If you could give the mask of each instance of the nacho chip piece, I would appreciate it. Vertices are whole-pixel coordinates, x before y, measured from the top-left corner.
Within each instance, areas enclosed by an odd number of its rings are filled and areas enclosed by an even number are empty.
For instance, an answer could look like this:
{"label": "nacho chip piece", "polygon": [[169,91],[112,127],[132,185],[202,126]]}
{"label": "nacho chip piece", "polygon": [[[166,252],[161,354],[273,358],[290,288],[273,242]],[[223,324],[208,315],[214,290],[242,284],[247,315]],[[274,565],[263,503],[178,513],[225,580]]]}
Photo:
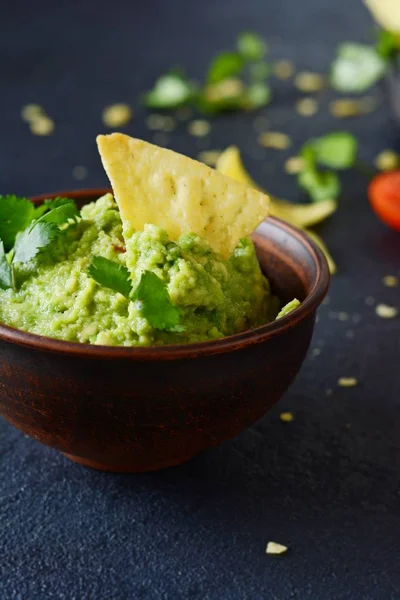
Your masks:
{"label": "nacho chip piece", "polygon": [[231,254],[240,239],[250,234],[268,216],[269,202],[268,196],[260,192],[221,174],[203,164],[182,155],[118,133],[105,136],[101,135],[96,138],[102,161],[113,188],[114,194],[120,210],[122,219],[131,223],[135,229],[140,230],[147,224],[152,223],[166,230],[172,240],[177,240],[182,234],[192,232],[206,238],[213,249],[226,258]]}

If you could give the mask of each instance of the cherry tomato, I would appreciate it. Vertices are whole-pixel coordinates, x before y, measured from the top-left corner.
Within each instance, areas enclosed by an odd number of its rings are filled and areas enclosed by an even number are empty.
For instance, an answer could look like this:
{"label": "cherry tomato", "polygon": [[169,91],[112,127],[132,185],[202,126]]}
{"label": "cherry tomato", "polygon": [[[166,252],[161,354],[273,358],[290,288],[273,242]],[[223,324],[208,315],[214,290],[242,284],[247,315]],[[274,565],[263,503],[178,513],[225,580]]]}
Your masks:
{"label": "cherry tomato", "polygon": [[369,185],[368,190],[369,201],[376,215],[385,223],[395,230],[400,231],[400,170],[390,171],[380,174],[373,179]]}

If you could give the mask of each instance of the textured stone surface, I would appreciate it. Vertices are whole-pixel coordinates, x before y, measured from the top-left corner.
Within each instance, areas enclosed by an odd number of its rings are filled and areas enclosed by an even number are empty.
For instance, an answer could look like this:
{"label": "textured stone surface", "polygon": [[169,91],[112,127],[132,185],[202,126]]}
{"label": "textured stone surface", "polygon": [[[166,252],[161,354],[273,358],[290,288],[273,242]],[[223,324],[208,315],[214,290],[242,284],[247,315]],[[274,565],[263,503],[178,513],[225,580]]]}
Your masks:
{"label": "textured stone surface", "polygon": [[[400,237],[377,222],[367,206],[365,176],[350,172],[343,177],[345,191],[339,212],[321,230],[340,267],[329,294],[330,304],[322,306],[313,344],[321,353],[311,352],[293,387],[271,413],[241,436],[181,467],[156,474],[136,476],[107,475],[84,469],[24,436],[2,420],[0,426],[0,598],[6,600],[56,599],[97,600],[155,599],[178,600],[396,599],[400,596],[398,568],[399,510],[399,389],[400,319],[380,320],[364,297],[399,306],[399,288],[384,288],[381,277],[400,272]],[[115,102],[131,102],[137,115],[124,131],[150,140],[137,99],[161,71],[180,61],[193,74],[201,75],[209,55],[233,43],[235,33],[245,28],[261,30],[270,40],[274,56],[294,59],[299,69],[326,70],[338,40],[368,40],[372,22],[359,1],[294,0],[201,2],[124,2],[117,0],[107,7],[100,3],[39,2],[21,9],[21,3],[3,2],[0,24],[0,108],[0,190],[28,194],[107,183],[95,147],[95,135],[104,130],[100,115],[105,105]],[[349,128],[360,137],[362,160],[371,161],[378,151],[396,144],[397,133],[384,106],[370,116],[345,122],[331,121],[327,107],[330,92],[322,98],[323,107],[313,119],[294,116],[293,107],[297,94],[291,84],[274,81],[275,99],[267,113],[272,129],[289,133],[296,144],[333,128]],[[238,143],[254,176],[273,192],[292,198],[298,193],[291,178],[283,172],[284,154],[259,149],[251,126],[253,115],[225,116],[213,126],[209,148],[221,148],[232,142]],[[20,107],[29,102],[41,103],[56,123],[55,134],[41,138],[32,136],[20,116]],[[170,146],[194,156],[201,149],[183,126],[170,136]],[[265,547],[270,540],[289,546],[291,551],[280,557],[266,556]],[[72,170],[77,164],[87,166],[88,178],[82,183],[72,179]],[[357,377],[358,386],[348,389],[337,386],[338,377]],[[281,423],[279,412],[293,411],[294,422]],[[337,318],[340,311],[348,313],[348,321]]]}

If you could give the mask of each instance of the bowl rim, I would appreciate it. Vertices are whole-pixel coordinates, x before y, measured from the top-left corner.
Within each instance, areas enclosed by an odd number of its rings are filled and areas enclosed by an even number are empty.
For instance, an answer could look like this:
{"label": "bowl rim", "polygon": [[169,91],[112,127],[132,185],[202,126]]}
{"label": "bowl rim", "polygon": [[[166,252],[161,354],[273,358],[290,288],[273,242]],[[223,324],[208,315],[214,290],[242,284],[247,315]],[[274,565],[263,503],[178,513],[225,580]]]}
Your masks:
{"label": "bowl rim", "polygon": [[[57,353],[78,357],[115,359],[148,360],[152,361],[191,358],[231,352],[255,344],[265,341],[290,329],[303,320],[319,306],[327,292],[330,281],[330,275],[328,265],[324,255],[314,242],[302,231],[282,220],[272,216],[267,219],[272,221],[282,230],[299,241],[303,245],[315,264],[316,274],[312,288],[299,307],[280,319],[243,332],[209,341],[159,346],[135,347],[94,345],[77,342],[70,342],[47,337],[17,329],[0,323],[0,340],[46,352]],[[33,202],[40,202],[47,198],[53,198],[59,196],[70,197],[79,201],[87,201],[113,191],[109,188],[88,188],[79,190],[70,190],[30,197]]]}

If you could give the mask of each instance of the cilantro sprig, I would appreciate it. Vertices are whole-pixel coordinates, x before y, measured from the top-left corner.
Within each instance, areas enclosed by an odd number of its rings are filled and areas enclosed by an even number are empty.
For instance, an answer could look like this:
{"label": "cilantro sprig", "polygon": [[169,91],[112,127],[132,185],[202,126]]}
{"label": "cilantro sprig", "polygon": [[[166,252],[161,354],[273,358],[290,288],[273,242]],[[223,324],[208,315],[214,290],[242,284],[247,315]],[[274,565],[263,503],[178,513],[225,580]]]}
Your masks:
{"label": "cilantro sprig", "polygon": [[201,85],[194,82],[181,71],[174,70],[160,76],[156,81],[153,88],[144,95],[144,105],[152,109],[168,109],[173,110],[184,105],[192,105],[206,113],[217,113],[230,110],[247,110],[256,109],[266,105],[270,102],[271,92],[267,81],[271,70],[265,58],[267,51],[267,44],[261,36],[253,32],[243,32],[237,37],[235,50],[219,52],[211,61],[205,75],[205,80]]}
{"label": "cilantro sprig", "polygon": [[88,275],[99,284],[121,294],[129,300],[136,302],[140,313],[149,323],[155,329],[174,331],[180,331],[179,322],[180,315],[177,307],[172,303],[165,283],[154,273],[150,271],[144,271],[136,288],[133,290],[128,269],[123,265],[100,256],[94,256],[88,270]]}
{"label": "cilantro sprig", "polygon": [[47,248],[59,234],[66,225],[77,220],[79,212],[74,201],[68,198],[60,198],[45,200],[41,206],[37,207],[27,198],[20,198],[16,196],[9,195],[0,197],[0,288],[5,289],[12,288],[16,290],[15,266],[19,264],[26,264]]}
{"label": "cilantro sprig", "polygon": [[[339,132],[333,132],[319,138],[309,140],[302,148],[301,153],[304,163],[304,167],[298,175],[298,183],[300,187],[306,190],[313,202],[318,202],[330,199],[335,199],[339,196],[341,187],[339,178],[335,171],[349,168],[354,165],[356,159],[358,144],[354,136],[348,132],[343,131]],[[318,165],[322,165],[325,169],[320,169]]]}

